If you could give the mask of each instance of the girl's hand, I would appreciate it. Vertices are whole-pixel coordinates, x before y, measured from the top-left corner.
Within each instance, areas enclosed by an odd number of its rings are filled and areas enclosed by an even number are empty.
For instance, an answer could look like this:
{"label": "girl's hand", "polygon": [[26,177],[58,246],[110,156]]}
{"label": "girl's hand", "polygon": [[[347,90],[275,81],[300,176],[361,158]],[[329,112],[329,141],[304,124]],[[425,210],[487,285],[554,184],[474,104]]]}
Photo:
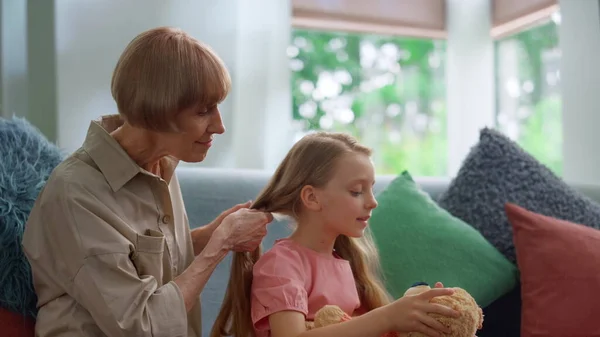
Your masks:
{"label": "girl's hand", "polygon": [[403,297],[388,305],[382,308],[387,316],[387,320],[390,324],[391,330],[405,333],[414,332],[420,332],[430,337],[441,337],[443,333],[451,333],[451,330],[443,325],[434,318],[427,314],[434,313],[450,317],[459,317],[459,312],[440,304],[430,303],[430,300],[435,297],[449,295],[453,294],[454,290],[445,288],[439,288],[437,283],[436,288],[428,290],[420,294],[416,295]]}

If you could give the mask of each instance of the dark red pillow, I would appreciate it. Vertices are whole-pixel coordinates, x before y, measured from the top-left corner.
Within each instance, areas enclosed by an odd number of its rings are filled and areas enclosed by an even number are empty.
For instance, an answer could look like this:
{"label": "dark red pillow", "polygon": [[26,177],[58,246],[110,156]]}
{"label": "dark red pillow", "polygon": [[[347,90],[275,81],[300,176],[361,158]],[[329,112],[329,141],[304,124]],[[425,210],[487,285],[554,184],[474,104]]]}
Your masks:
{"label": "dark red pillow", "polygon": [[35,337],[35,323],[33,319],[13,312],[3,308],[0,308],[0,321],[1,331],[0,335],[4,337]]}
{"label": "dark red pillow", "polygon": [[513,238],[516,250],[517,263],[521,273],[522,311],[521,337],[545,336],[560,337],[583,337],[600,336],[600,323],[597,318],[600,311],[600,230],[538,214],[509,203],[504,207],[513,229]]}

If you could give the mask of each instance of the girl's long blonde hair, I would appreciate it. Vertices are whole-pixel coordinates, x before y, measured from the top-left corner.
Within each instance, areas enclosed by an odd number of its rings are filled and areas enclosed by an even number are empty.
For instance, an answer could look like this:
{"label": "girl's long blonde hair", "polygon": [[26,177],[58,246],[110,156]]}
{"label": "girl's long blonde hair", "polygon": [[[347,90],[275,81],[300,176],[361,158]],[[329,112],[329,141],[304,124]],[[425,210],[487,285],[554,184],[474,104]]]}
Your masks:
{"label": "girl's long blonde hair", "polygon": [[[322,187],[332,178],[337,161],[343,154],[354,153],[371,154],[371,150],[361,145],[351,136],[339,133],[318,132],[307,135],[294,145],[277,169],[267,185],[258,196],[251,208],[295,217],[300,207],[300,191],[306,184],[317,188]],[[250,253],[234,253],[229,282],[221,308],[211,332],[211,337],[231,336],[240,337],[254,337],[255,333],[251,319],[250,296],[253,268],[254,264],[262,254],[262,246]],[[360,239],[343,236],[338,237],[333,247],[340,257],[349,261],[351,266],[362,307],[368,311],[386,304],[391,300],[380,278],[380,267],[378,253],[369,231]]]}

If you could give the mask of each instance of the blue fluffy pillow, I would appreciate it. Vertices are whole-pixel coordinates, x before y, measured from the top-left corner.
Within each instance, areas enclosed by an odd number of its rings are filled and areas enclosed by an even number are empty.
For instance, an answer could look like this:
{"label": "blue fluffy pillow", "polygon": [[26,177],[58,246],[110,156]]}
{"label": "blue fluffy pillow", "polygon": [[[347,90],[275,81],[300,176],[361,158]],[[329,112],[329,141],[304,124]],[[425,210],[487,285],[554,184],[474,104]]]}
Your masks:
{"label": "blue fluffy pillow", "polygon": [[600,205],[571,187],[506,136],[493,129],[485,128],[480,133],[480,140],[472,149],[446,191],[439,197],[438,204],[456,217],[473,226],[506,257],[515,264],[516,259],[511,226],[504,211],[504,205],[508,202],[516,204],[533,212],[600,229]]}
{"label": "blue fluffy pillow", "polygon": [[24,119],[14,117],[10,119],[0,118],[0,306],[8,310],[35,317],[37,299],[32,284],[30,267],[21,247],[21,242],[25,224],[31,209],[41,189],[52,171],[63,159],[64,155],[56,146],[51,143],[34,127]]}

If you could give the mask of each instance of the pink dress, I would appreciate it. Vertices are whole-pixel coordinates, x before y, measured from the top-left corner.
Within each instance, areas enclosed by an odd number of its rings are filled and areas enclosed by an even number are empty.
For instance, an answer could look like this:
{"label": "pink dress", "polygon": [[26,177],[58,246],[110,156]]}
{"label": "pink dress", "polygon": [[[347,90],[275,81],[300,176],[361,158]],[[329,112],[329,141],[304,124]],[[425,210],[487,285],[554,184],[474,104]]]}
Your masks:
{"label": "pink dress", "polygon": [[350,316],[361,306],[355,283],[349,262],[333,255],[325,255],[300,245],[289,239],[281,239],[276,242],[271,249],[264,254],[254,266],[251,293],[251,314],[257,337],[270,337],[269,318],[271,314],[282,311],[292,310],[302,313],[307,321],[312,321],[317,311],[325,305],[337,305]]}

